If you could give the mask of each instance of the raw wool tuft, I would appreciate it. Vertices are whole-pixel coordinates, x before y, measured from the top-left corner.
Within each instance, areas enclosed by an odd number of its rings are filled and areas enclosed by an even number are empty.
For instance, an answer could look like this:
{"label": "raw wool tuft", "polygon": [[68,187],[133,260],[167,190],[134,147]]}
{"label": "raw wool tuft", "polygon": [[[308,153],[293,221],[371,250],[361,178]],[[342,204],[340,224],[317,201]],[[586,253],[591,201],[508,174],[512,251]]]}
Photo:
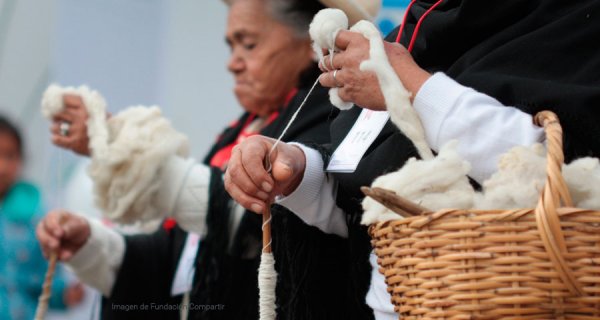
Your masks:
{"label": "raw wool tuft", "polygon": [[563,167],[563,173],[575,206],[579,208],[583,208],[595,210],[600,210],[600,162],[598,158],[593,158],[588,157],[584,158],[578,159]]}
{"label": "raw wool tuft", "polygon": [[374,72],[378,79],[381,90],[385,100],[387,109],[394,124],[410,139],[417,149],[422,159],[429,159],[433,158],[433,154],[427,143],[424,129],[419,116],[416,111],[412,106],[410,101],[411,93],[405,88],[390,64],[386,53],[383,41],[379,32],[371,22],[365,21],[360,21],[350,29],[352,31],[357,32],[363,35],[369,40],[370,44],[369,59],[361,63],[360,68],[363,71],[370,71]]}
{"label": "raw wool tuft", "polygon": [[155,106],[151,107],[136,106],[128,108],[110,119],[109,124],[110,139],[106,157],[93,157],[89,170],[90,177],[94,180],[96,203],[104,212],[107,217],[121,223],[129,223],[152,220],[162,217],[166,213],[157,211],[158,206],[154,205],[155,196],[160,184],[160,170],[162,165],[170,156],[175,154],[184,157],[188,156],[188,141],[187,137],[173,129],[169,121],[163,117],[159,108]]}
{"label": "raw wool tuft", "polygon": [[128,224],[150,222],[163,218],[165,213],[157,210],[158,206],[154,203],[160,182],[160,174],[162,166],[170,156],[177,155],[185,157],[189,154],[187,137],[173,129],[168,120],[163,117],[158,107],[130,107],[106,121],[106,101],[97,91],[91,90],[86,86],[64,88],[57,85],[51,85],[44,94],[42,101],[42,112],[48,120],[64,109],[63,95],[76,95],[81,97],[88,112],[87,130],[90,138],[91,162],[88,172],[93,181],[96,203],[106,216],[116,222]]}
{"label": "raw wool tuft", "polygon": [[[317,13],[310,24],[309,33],[313,42],[313,49],[318,59],[321,61],[324,57],[322,49],[327,49],[330,55],[334,53],[335,49],[335,40],[340,30],[347,30],[349,25],[347,16],[342,10],[329,8],[321,10]],[[329,90],[330,102],[340,110],[348,110],[352,108],[353,104],[352,102],[346,102],[339,97],[339,88],[332,88]]]}
{"label": "raw wool tuft", "polygon": [[[497,172],[484,182],[482,192],[474,192],[466,177],[471,166],[457,154],[457,142],[451,142],[444,146],[437,157],[432,160],[417,160],[412,158],[399,170],[380,177],[373,182],[372,187],[378,187],[394,191],[400,196],[432,210],[450,209],[504,210],[509,209],[532,208],[536,206],[546,181],[546,150],[542,144],[535,144],[529,147],[516,146],[500,157]],[[563,167],[563,175],[573,199],[574,207],[600,211],[600,159],[587,157],[578,159]],[[363,201],[364,212],[362,223],[367,225],[402,218],[371,198],[367,197]]]}
{"label": "raw wool tuft", "polygon": [[[451,141],[442,147],[437,157],[427,160],[418,160],[414,158],[409,159],[401,169],[378,178],[373,182],[372,187],[378,187],[393,191],[398,195],[432,210],[437,210],[445,208],[452,208],[465,209],[472,208],[475,191],[469,182],[467,175],[471,167],[469,163],[461,158],[457,151],[458,145],[457,141]],[[363,202],[364,213],[361,224],[369,225],[375,222],[399,219],[398,215],[388,210],[367,196]]]}
{"label": "raw wool tuft", "polygon": [[[498,167],[498,171],[483,183],[483,193],[476,194],[475,209],[507,209],[532,208],[536,206],[546,181],[546,148],[541,144],[535,144],[529,147],[519,146],[513,148],[501,156]],[[600,210],[600,161],[596,158],[587,157],[578,159],[568,164],[563,166],[562,173],[567,185],[575,207],[596,210]]]}
{"label": "raw wool tuft", "polygon": [[341,10],[328,8],[329,9],[324,9],[318,12],[313,19],[309,27],[309,33],[313,42],[313,48],[318,58],[323,59],[322,49],[335,50],[335,40],[339,31],[348,29],[349,25],[348,19],[345,13]]}
{"label": "raw wool tuft", "polygon": [[71,95],[80,96],[88,112],[87,129],[88,136],[90,137],[90,149],[93,156],[99,156],[103,157],[106,153],[106,148],[108,141],[108,131],[106,123],[106,115],[107,105],[105,100],[100,93],[84,85],[77,87],[62,87],[53,83],[47,89],[43,95],[42,102],[42,113],[47,119],[51,120],[55,115],[59,113],[65,108],[63,99],[64,95]]}
{"label": "raw wool tuft", "polygon": [[331,88],[329,91],[330,102],[339,109],[343,111],[351,109],[354,105],[352,102],[347,102],[343,100],[339,97],[339,88]]}
{"label": "raw wool tuft", "polygon": [[529,208],[535,207],[540,193],[544,186],[545,180],[546,165],[545,150],[544,146],[540,144],[535,144],[529,147],[519,146],[513,148],[501,156],[498,163],[498,171],[483,183],[483,193],[478,193],[476,197],[475,206],[478,209],[506,209]]}

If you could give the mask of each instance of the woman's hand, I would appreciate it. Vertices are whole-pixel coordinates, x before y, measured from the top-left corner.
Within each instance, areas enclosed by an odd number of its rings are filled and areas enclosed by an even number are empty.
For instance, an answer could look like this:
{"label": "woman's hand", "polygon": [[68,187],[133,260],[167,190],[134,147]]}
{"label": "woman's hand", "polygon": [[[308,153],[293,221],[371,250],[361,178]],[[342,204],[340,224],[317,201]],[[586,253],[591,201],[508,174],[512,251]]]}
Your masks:
{"label": "woman's hand", "polygon": [[299,147],[280,142],[270,157],[272,168],[270,175],[265,168],[265,160],[276,140],[262,136],[252,136],[234,148],[224,179],[225,187],[234,200],[247,209],[258,213],[262,213],[268,201],[281,194],[288,195],[294,191],[301,182],[304,172],[306,160],[304,154]]}
{"label": "woman's hand", "polygon": [[[65,107],[63,111],[54,116],[53,123],[51,127],[52,141],[54,144],[60,147],[71,150],[77,154],[90,156],[89,139],[87,131],[87,124],[88,114],[81,97],[74,95],[66,95],[63,97]],[[68,123],[68,132],[61,134],[61,124]]]}
{"label": "woman's hand", "polygon": [[[320,78],[320,83],[326,87],[339,87],[339,95],[342,100],[354,103],[359,106],[373,110],[386,110],[386,104],[377,78],[373,72],[360,71],[360,64],[369,58],[369,51],[370,47],[369,40],[359,33],[348,31],[340,31],[336,39],[336,47],[341,51],[333,54],[333,59],[327,55],[320,66],[323,73]],[[415,95],[426,80],[430,77],[429,73],[419,67],[410,54],[402,45],[383,41],[390,62],[396,73],[407,90]],[[337,71],[334,78],[335,69]]]}
{"label": "woman's hand", "polygon": [[91,233],[89,222],[85,218],[67,212],[62,210],[55,210],[47,214],[39,223],[36,230],[36,235],[41,246],[43,253],[48,258],[51,252],[57,252],[58,258],[62,261],[68,261],[80,250],[87,241]]}

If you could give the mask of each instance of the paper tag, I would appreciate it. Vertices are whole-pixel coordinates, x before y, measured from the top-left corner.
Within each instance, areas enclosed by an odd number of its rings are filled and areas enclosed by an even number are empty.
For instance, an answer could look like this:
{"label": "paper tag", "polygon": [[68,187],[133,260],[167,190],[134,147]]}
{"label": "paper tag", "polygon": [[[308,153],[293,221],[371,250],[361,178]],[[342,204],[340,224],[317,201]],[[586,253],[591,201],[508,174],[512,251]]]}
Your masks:
{"label": "paper tag", "polygon": [[363,156],[382,130],[389,118],[389,113],[386,111],[374,111],[364,108],[352,128],[339,146],[333,154],[327,168],[327,172],[341,172],[350,173],[354,172]]}
{"label": "paper tag", "polygon": [[199,245],[200,236],[196,234],[189,233],[186,240],[178,265],[173,282],[171,292],[171,296],[176,296],[190,291],[192,287],[192,284],[195,272],[195,267],[194,265]]}

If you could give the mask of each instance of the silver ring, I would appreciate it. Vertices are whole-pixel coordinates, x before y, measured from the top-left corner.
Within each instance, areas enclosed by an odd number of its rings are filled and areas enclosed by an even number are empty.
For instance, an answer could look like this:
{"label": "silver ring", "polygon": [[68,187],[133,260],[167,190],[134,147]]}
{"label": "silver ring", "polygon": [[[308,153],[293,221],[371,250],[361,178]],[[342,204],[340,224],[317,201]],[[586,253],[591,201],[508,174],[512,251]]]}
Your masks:
{"label": "silver ring", "polygon": [[334,69],[333,75],[333,79],[336,87],[341,87],[341,86],[337,80],[336,75],[337,77],[337,72],[341,70],[337,69],[335,71]]}
{"label": "silver ring", "polygon": [[59,127],[60,135],[65,137],[69,135],[70,127],[71,124],[68,122],[64,121],[62,122],[61,122]]}

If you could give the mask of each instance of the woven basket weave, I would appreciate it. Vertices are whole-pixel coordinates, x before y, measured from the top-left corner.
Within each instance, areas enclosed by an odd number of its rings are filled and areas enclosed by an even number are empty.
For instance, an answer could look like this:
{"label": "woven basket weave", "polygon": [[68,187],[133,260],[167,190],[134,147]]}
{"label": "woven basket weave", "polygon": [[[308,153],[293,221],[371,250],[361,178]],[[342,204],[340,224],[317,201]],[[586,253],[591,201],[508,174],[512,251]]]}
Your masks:
{"label": "woven basket weave", "polygon": [[[536,122],[545,127],[548,147],[547,180],[536,209],[486,211],[478,210],[445,210],[371,225],[369,229],[381,272],[384,276],[396,310],[403,319],[600,319],[600,212],[574,208],[561,172],[564,159],[562,148],[562,130],[555,114],[546,111],[536,115]],[[392,210],[407,202],[388,191],[385,200],[369,194]]]}

